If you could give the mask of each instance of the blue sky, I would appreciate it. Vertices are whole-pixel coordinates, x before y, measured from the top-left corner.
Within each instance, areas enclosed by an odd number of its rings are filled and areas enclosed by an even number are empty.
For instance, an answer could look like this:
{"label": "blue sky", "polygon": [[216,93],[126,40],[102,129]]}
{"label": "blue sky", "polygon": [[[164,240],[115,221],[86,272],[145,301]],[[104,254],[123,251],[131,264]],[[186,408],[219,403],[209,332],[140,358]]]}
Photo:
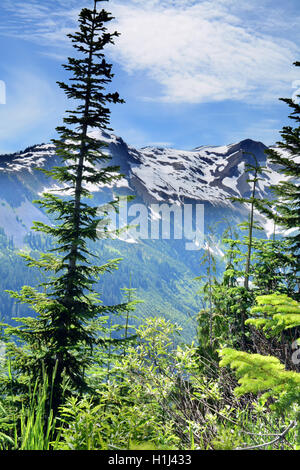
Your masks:
{"label": "blue sky", "polygon": [[[111,124],[115,133],[134,146],[154,145],[190,149],[202,145],[222,145],[250,138],[271,145],[279,139],[281,127],[289,122],[287,105],[279,101],[279,97],[291,97],[300,87],[300,72],[292,63],[299,59],[299,21],[300,17],[299,0],[184,0],[112,0],[102,4],[116,17],[110,28],[121,33],[114,46],[107,49],[107,59],[112,62],[115,75],[113,86],[125,100],[127,104],[112,106]],[[0,104],[0,152],[13,152],[35,143],[46,142],[56,136],[55,127],[61,124],[64,110],[71,107],[55,81],[68,79],[61,65],[73,52],[66,34],[76,28],[77,15],[81,7],[92,5],[92,0],[0,0],[0,45],[1,49],[0,80],[6,84],[6,104]]]}

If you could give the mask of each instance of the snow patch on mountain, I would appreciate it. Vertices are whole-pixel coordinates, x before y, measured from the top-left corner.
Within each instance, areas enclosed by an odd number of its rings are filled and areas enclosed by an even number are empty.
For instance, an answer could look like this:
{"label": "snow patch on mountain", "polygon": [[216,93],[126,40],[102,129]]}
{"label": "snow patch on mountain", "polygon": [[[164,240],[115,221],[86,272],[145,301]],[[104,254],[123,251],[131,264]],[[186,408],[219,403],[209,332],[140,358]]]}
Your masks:
{"label": "snow patch on mountain", "polygon": [[[187,200],[206,201],[213,205],[233,207],[229,199],[232,195],[240,197],[250,191],[250,187],[245,176],[245,164],[250,158],[245,156],[249,146],[257,145],[261,154],[266,147],[262,144],[248,140],[237,144],[231,144],[227,146],[215,147],[206,146],[197,148],[191,151],[187,151],[165,148],[146,147],[138,150],[128,147],[128,153],[134,158],[130,164],[130,183],[139,193],[145,188],[149,196],[156,201],[177,200],[182,201]],[[266,195],[267,187],[272,183],[266,174],[267,181],[266,185],[259,188],[262,197]]]}
{"label": "snow patch on mountain", "polygon": [[[102,163],[104,166],[111,165],[120,167],[123,178],[111,184],[101,185],[89,185],[88,189],[96,195],[99,203],[103,191],[113,192],[118,189],[123,194],[133,194],[148,205],[164,203],[179,205],[186,203],[204,203],[216,208],[225,208],[235,211],[238,206],[230,201],[230,197],[250,197],[252,186],[248,181],[249,175],[246,171],[246,163],[255,163],[251,153],[255,155],[260,164],[268,166],[263,178],[257,185],[257,197],[267,197],[270,193],[270,186],[284,179],[284,175],[280,174],[277,167],[266,162],[265,144],[247,139],[242,142],[219,146],[201,146],[191,150],[181,150],[163,147],[146,147],[138,149],[126,144],[120,137],[98,130],[92,130],[89,135],[99,140],[99,147],[102,152],[111,154],[111,161]],[[30,147],[22,152],[0,156],[0,205],[0,227],[4,227],[7,233],[20,233],[16,236],[21,239],[33,220],[41,220],[44,216],[40,210],[30,202],[37,195],[47,192],[68,195],[67,191],[62,192],[58,183],[45,176],[43,172],[35,171],[39,167],[49,169],[62,163],[55,153],[55,144],[45,143]],[[17,216],[22,218],[22,222],[15,221]],[[152,213],[152,219],[160,215]],[[18,216],[18,209],[23,216]],[[272,227],[267,227],[270,233]],[[283,151],[275,147],[279,152]]]}

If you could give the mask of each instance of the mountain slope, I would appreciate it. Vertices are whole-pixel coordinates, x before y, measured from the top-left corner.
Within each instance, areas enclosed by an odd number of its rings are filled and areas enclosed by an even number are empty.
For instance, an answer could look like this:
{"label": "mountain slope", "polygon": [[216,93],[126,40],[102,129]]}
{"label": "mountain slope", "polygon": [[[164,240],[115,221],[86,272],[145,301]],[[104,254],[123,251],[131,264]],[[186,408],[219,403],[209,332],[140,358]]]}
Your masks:
{"label": "mountain slope", "polygon": [[[94,197],[93,204],[100,204],[111,199],[114,192],[120,195],[133,195],[137,198],[132,203],[139,209],[143,203],[149,210],[148,219],[162,219],[162,213],[152,210],[162,204],[180,208],[187,205],[204,205],[204,232],[217,223],[219,237],[228,222],[234,225],[245,219],[246,209],[228,201],[229,196],[246,196],[251,193],[244,167],[248,161],[253,163],[251,153],[255,154],[260,164],[265,164],[264,144],[248,140],[222,147],[199,147],[190,151],[150,147],[135,149],[116,136],[95,132],[96,137],[108,144],[107,150],[112,158],[111,164],[120,166],[123,177],[116,187],[91,187]],[[162,315],[181,324],[187,339],[195,334],[194,324],[189,320],[201,307],[196,293],[199,286],[192,280],[204,270],[199,264],[200,254],[196,249],[188,250],[184,239],[175,239],[175,219],[170,218],[170,237],[163,237],[161,231],[156,239],[146,236],[136,239],[131,236],[117,240],[99,241],[92,250],[99,255],[103,262],[110,258],[123,257],[119,270],[112,275],[105,276],[97,285],[105,304],[114,303],[121,300],[120,288],[129,287],[131,278],[133,287],[137,289],[137,296],[146,301],[138,308],[138,315]],[[42,245],[36,241],[30,230],[33,220],[47,221],[47,217],[33,201],[46,190],[56,191],[58,185],[36,168],[49,168],[60,163],[52,143],[33,146],[20,153],[0,156],[0,226],[16,248],[43,249]],[[258,196],[265,197],[268,193],[269,185],[281,178],[274,167],[269,167],[264,181],[258,184]],[[16,272],[15,277],[18,281],[11,287],[20,288],[25,280]]]}
{"label": "mountain slope", "polygon": [[[191,202],[206,203],[217,208],[225,207],[236,210],[227,198],[231,196],[246,196],[250,194],[250,187],[247,181],[248,175],[245,171],[245,164],[254,160],[248,152],[254,153],[261,164],[265,164],[264,144],[250,140],[245,140],[239,143],[220,147],[200,147],[190,151],[149,147],[137,149],[127,145],[122,139],[115,136],[96,132],[99,138],[107,142],[113,165],[118,165],[125,177],[119,184],[119,193],[136,195],[137,199],[149,204],[158,203],[181,204]],[[37,219],[45,221],[45,216],[31,201],[45,190],[55,189],[56,184],[45,177],[43,173],[36,171],[37,167],[49,168],[59,163],[52,144],[43,144],[30,147],[23,152],[10,155],[0,156],[0,225],[8,236],[13,236],[16,245],[21,246],[25,235],[32,225],[32,221]],[[270,167],[265,175],[265,181],[258,184],[258,198],[268,195],[268,186],[279,178],[276,168]],[[96,200],[100,202],[103,188],[92,187]]]}

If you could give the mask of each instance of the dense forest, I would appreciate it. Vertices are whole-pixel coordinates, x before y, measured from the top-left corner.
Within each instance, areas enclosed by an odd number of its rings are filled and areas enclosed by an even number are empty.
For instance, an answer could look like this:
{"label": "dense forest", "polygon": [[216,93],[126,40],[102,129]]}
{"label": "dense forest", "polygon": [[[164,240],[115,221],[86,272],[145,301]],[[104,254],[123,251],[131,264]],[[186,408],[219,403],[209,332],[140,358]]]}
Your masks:
{"label": "dense forest", "polygon": [[[110,130],[110,104],[123,104],[119,93],[106,90],[113,78],[112,65],[105,60],[104,49],[118,38],[118,32],[110,33],[106,26],[112,19],[110,13],[98,7],[101,0],[95,0],[93,9],[84,8],[80,13],[78,32],[69,35],[76,52],[64,67],[71,75],[70,83],[57,83],[77,107],[67,112],[63,126],[57,128],[58,137],[54,142],[62,164],[43,171],[57,182],[66,184],[71,196],[67,198],[48,192],[37,202],[53,219],[55,224],[35,223],[36,236],[30,235],[27,241],[28,249],[20,256],[4,233],[0,232],[0,272],[1,300],[0,399],[0,450],[182,450],[300,450],[300,294],[299,290],[300,206],[299,179],[300,127],[300,105],[291,99],[282,99],[289,106],[291,125],[283,128],[278,147],[266,150],[267,158],[278,167],[284,178],[271,188],[273,196],[270,200],[258,199],[256,189],[264,171],[253,154],[253,163],[246,166],[252,191],[247,199],[233,198],[233,203],[248,205],[249,218],[237,227],[228,226],[223,235],[222,244],[225,252],[221,271],[213,249],[213,226],[199,258],[202,274],[189,282],[197,284],[202,306],[196,318],[197,332],[193,341],[184,337],[176,321],[154,314],[137,318],[138,309],[150,299],[138,299],[131,283],[138,274],[134,269],[121,282],[120,295],[113,304],[107,304],[121,258],[116,240],[110,239],[105,206],[100,216],[90,197],[89,184],[113,184],[121,178],[118,167],[110,166],[105,144],[93,138],[88,130],[95,128]],[[177,268],[164,263],[160,264],[152,282],[171,282],[170,273]],[[274,223],[274,235],[267,239],[255,216],[258,212]],[[182,279],[180,293],[191,295],[188,281]],[[92,249],[99,238],[109,241]],[[108,261],[98,266],[98,260],[103,258],[102,249]],[[110,204],[118,206],[118,197]]]}

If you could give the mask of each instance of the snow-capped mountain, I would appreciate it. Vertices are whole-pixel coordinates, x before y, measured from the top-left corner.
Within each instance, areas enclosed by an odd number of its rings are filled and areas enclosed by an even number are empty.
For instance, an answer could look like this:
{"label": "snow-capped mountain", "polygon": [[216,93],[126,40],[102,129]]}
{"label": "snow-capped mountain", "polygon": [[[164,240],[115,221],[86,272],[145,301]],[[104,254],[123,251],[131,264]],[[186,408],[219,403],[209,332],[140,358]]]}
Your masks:
{"label": "snow-capped mountain", "polygon": [[[246,196],[250,194],[251,187],[247,181],[249,174],[245,171],[247,163],[254,163],[253,153],[261,165],[266,165],[265,144],[248,139],[238,143],[216,147],[204,146],[189,150],[178,150],[170,148],[145,147],[140,149],[127,145],[122,138],[93,130],[93,136],[108,144],[107,151],[112,156],[111,164],[120,166],[124,178],[118,182],[118,189],[125,194],[134,194],[140,200],[147,204],[158,203],[180,204],[192,201],[205,203],[218,214],[224,209],[236,210],[228,198],[232,196]],[[30,229],[33,220],[45,221],[46,217],[32,201],[45,190],[55,190],[57,183],[47,177],[41,172],[35,170],[39,167],[48,168],[59,163],[53,144],[34,145],[19,153],[0,156],[0,227],[3,227],[8,236],[13,236],[17,246],[22,244],[24,236]],[[265,197],[270,185],[282,178],[274,167],[268,167],[264,180],[258,183],[258,197]],[[99,202],[104,188],[99,186],[91,188]]]}
{"label": "snow-capped mountain", "polygon": [[[247,208],[231,203],[227,198],[231,196],[249,196],[251,188],[247,181],[249,175],[245,171],[246,163],[253,163],[253,153],[261,165],[266,164],[265,144],[248,140],[222,147],[205,146],[189,150],[147,147],[138,149],[128,145],[119,137],[94,131],[94,136],[108,144],[106,150],[112,157],[110,164],[119,166],[124,177],[113,187],[94,186],[89,188],[94,192],[93,206],[112,200],[112,193],[137,196],[131,204],[148,208],[146,219],[150,226],[152,219],[161,222],[163,218],[162,213],[151,211],[154,206],[163,206],[179,208],[190,206],[204,206],[204,233],[206,237],[211,226],[217,225],[216,239],[209,247],[218,259],[218,266],[222,265],[224,248],[219,243],[224,229],[228,227],[228,222],[234,227],[247,218]],[[105,305],[122,302],[120,287],[132,285],[136,290],[136,295],[146,303],[137,306],[137,315],[162,316],[182,326],[184,337],[194,339],[194,325],[191,319],[199,310],[198,282],[194,281],[195,277],[205,273],[205,267],[200,261],[199,247],[188,251],[185,240],[191,241],[184,232],[185,239],[145,237],[137,240],[130,234],[119,239],[100,241],[93,247],[101,259],[122,258],[119,269],[112,275],[106,273],[96,286]],[[32,201],[39,198],[44,191],[56,191],[58,183],[36,169],[40,167],[48,169],[61,164],[52,144],[40,144],[14,154],[0,156],[0,241],[4,239],[9,248],[5,253],[1,252],[3,280],[10,269],[10,284],[5,284],[0,299],[0,313],[7,315],[8,323],[17,311],[24,316],[32,313],[27,310],[19,310],[15,303],[7,305],[4,289],[20,289],[25,283],[36,284],[38,278],[18,263],[11,264],[11,247],[46,251],[48,241],[42,240],[30,231],[34,220],[49,223],[46,215]],[[273,168],[269,167],[264,180],[259,182],[258,193],[262,198],[267,195],[269,186],[283,177]],[[176,228],[175,214],[171,223],[170,232]],[[2,233],[2,229],[9,238],[8,244]],[[190,223],[195,226],[195,219]]]}
{"label": "snow-capped mountain", "polygon": [[[157,201],[182,202],[189,200],[205,201],[215,206],[230,206],[229,197],[234,196],[240,197],[249,194],[250,187],[247,181],[249,175],[245,170],[247,162],[254,164],[254,160],[251,155],[243,152],[254,152],[261,164],[265,164],[266,160],[264,154],[265,147],[262,143],[246,140],[236,144],[219,147],[200,147],[190,151],[149,147],[138,150],[129,147],[129,154],[135,158],[135,164],[131,164],[130,181],[132,186],[139,192],[143,191],[147,197]],[[270,183],[272,176],[266,172],[266,183],[258,188],[261,196],[266,195],[266,190]]]}

